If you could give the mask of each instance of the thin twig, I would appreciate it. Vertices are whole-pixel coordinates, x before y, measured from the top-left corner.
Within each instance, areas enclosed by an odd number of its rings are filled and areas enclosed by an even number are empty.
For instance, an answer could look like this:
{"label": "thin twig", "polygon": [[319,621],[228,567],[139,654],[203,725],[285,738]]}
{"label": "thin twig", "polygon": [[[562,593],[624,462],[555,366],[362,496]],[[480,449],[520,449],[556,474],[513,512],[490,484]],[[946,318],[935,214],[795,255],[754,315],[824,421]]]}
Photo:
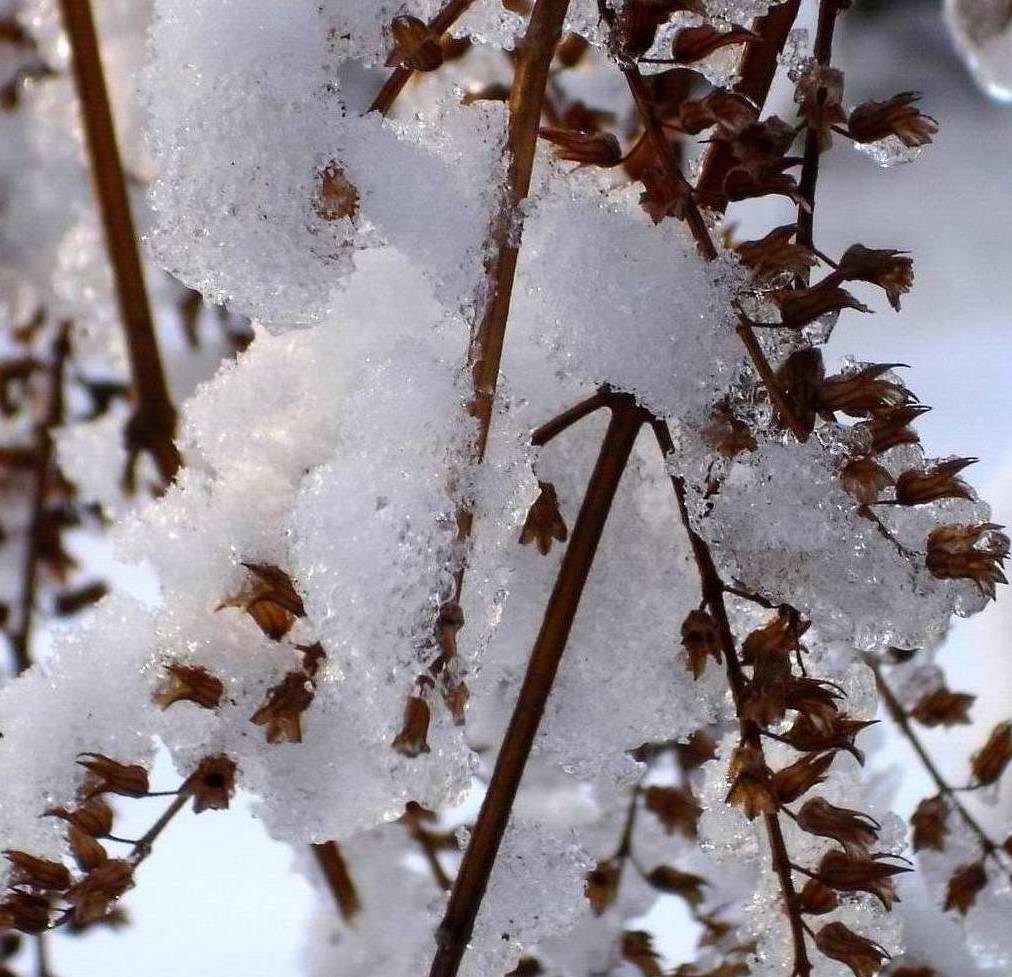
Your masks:
{"label": "thin twig", "polygon": [[467,947],[512,807],[568,638],[611,506],[637,436],[647,416],[628,395],[614,395],[611,405],[612,416],[542,622],[478,818],[450,895],[446,912],[437,934],[438,945],[429,977],[455,977]]}
{"label": "thin twig", "polygon": [[190,799],[191,794],[185,787],[178,792],[175,798],[147,832],[135,843],[133,850],[127,858],[135,867],[142,863],[151,853],[156,840]]}
{"label": "thin twig", "polygon": [[116,136],[90,0],[61,0],[63,19],[72,50],[74,70],[98,204],[103,223],[108,254],[112,266],[132,377],[136,410],[128,428],[128,440],[135,453],[139,448],[151,454],[165,483],[171,481],[180,466],[180,455],[174,443],[176,418],[157,343],[152,314],[145,285],[136,232],[130,210],[125,176]]}
{"label": "thin twig", "polygon": [[361,903],[346,862],[338,845],[334,841],[320,844],[314,844],[310,846],[322,874],[334,898],[341,916],[346,922],[350,922],[361,909]]}
{"label": "thin twig", "polygon": [[795,413],[780,384],[750,324],[745,321],[740,321],[735,330],[745,346],[754,367],[762,379],[768,394],[781,420],[801,442],[806,442],[808,433]]}
{"label": "thin twig", "polygon": [[569,408],[536,429],[531,436],[531,444],[538,447],[542,447],[587,416],[606,406],[611,395],[609,389],[605,387],[587,399]]}

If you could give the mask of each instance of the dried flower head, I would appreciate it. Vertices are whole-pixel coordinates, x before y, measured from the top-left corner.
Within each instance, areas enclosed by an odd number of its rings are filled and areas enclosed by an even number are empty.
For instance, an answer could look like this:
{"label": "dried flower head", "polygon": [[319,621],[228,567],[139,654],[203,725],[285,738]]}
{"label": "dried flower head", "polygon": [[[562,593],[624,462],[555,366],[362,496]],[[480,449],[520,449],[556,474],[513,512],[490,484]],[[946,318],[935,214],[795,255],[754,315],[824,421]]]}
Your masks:
{"label": "dried flower head", "polygon": [[113,823],[113,812],[109,804],[98,795],[71,809],[60,807],[48,809],[44,815],[60,818],[75,827],[94,837],[99,837],[109,833],[112,829]]}
{"label": "dried flower head", "polygon": [[104,861],[67,891],[65,898],[70,905],[74,907],[73,918],[78,925],[86,925],[102,918],[107,915],[115,901],[133,886],[133,867],[129,862],[119,859]]}
{"label": "dried flower head", "polygon": [[801,76],[796,85],[794,97],[799,113],[818,136],[819,153],[827,151],[832,145],[831,128],[845,123],[847,116],[842,106],[844,86],[844,77],[842,72],[835,68],[818,64]]}
{"label": "dried flower head", "polygon": [[546,555],[550,552],[553,541],[564,542],[568,539],[568,530],[560,510],[556,489],[552,483],[539,481],[539,494],[529,510],[520,537],[520,543],[525,546],[533,541],[542,555]]}
{"label": "dried flower head", "polygon": [[834,752],[805,754],[793,763],[773,773],[773,787],[781,803],[791,803],[802,796],[813,787],[823,782],[835,756]]}
{"label": "dried flower head", "polygon": [[387,67],[403,66],[412,70],[422,72],[434,71],[442,65],[444,57],[438,36],[433,33],[425,22],[414,16],[401,15],[394,18],[389,27],[395,46],[385,62]]}
{"label": "dried flower head", "polygon": [[681,628],[682,643],[687,655],[689,666],[695,679],[699,678],[705,671],[707,660],[711,658],[718,663],[722,662],[717,622],[709,613],[703,610],[694,609],[686,616]]}
{"label": "dried flower head", "polygon": [[699,817],[702,813],[702,807],[697,803],[690,787],[650,785],[643,790],[645,807],[657,817],[668,834],[677,834],[689,838],[696,838]]}
{"label": "dried flower head", "polygon": [[68,842],[75,861],[80,869],[84,872],[89,872],[101,865],[108,859],[108,855],[104,847],[92,836],[72,825],[68,829]]}
{"label": "dried flower head", "polygon": [[724,803],[740,808],[749,820],[753,820],[761,814],[774,813],[778,807],[778,800],[772,783],[771,774],[766,764],[761,751],[752,746],[742,744],[735,748],[730,764],[728,778],[732,784]]}
{"label": "dried flower head", "polygon": [[822,915],[835,910],[839,905],[839,898],[835,892],[817,879],[809,879],[801,890],[798,900],[799,909],[802,913],[810,915]]}
{"label": "dried flower head", "polygon": [[861,812],[835,806],[821,797],[815,797],[805,802],[798,813],[797,822],[801,829],[811,834],[834,839],[850,852],[860,852],[867,849],[876,842],[881,825],[873,818]]}
{"label": "dried flower head", "polygon": [[818,263],[818,259],[810,249],[791,240],[797,232],[797,224],[789,224],[774,229],[761,239],[741,242],[734,249],[741,263],[752,269],[752,281],[764,282],[782,275],[802,276]]}
{"label": "dried flower head", "polygon": [[219,607],[239,607],[246,611],[268,637],[278,641],[290,630],[296,620],[305,616],[304,605],[289,575],[279,568],[271,565],[243,563],[253,578],[238,595],[223,602]]}
{"label": "dried flower head", "polygon": [[870,458],[859,458],[847,463],[840,471],[841,486],[861,505],[870,505],[878,500],[882,491],[895,482],[889,471]]}
{"label": "dried flower head", "polygon": [[167,676],[153,694],[153,701],[163,710],[180,701],[188,701],[207,709],[214,709],[219,705],[223,692],[223,682],[200,665],[187,665],[181,662],[169,661],[164,666]]}
{"label": "dried flower head", "polygon": [[675,64],[692,64],[708,57],[721,48],[732,45],[742,45],[762,39],[756,34],[745,28],[737,26],[723,32],[708,23],[695,27],[684,28],[677,33],[672,43],[672,56]]}
{"label": "dried flower head", "polygon": [[940,725],[947,727],[961,724],[965,725],[970,723],[969,710],[976,698],[974,695],[952,691],[943,686],[923,695],[909,714],[923,725],[932,728]]}
{"label": "dried flower head", "polygon": [[71,885],[71,876],[69,870],[61,863],[31,855],[23,851],[7,850],[3,853],[12,866],[15,884],[22,884],[41,891],[63,891]]}
{"label": "dried flower head", "polygon": [[861,104],[851,112],[848,121],[848,132],[859,143],[877,142],[891,135],[900,139],[905,146],[913,148],[929,144],[938,129],[937,121],[921,113],[915,104],[921,96],[914,92],[903,92],[883,102],[869,101]]}
{"label": "dried flower head", "polygon": [[586,874],[584,892],[595,915],[601,915],[613,904],[618,894],[621,871],[621,864],[616,858],[601,860],[597,865]]}
{"label": "dried flower head", "polygon": [[965,916],[974,905],[979,894],[986,886],[988,880],[983,859],[981,859],[964,865],[957,869],[948,882],[944,906],[945,910],[955,910]]}
{"label": "dried flower head", "polygon": [[921,800],[910,819],[913,830],[912,845],[914,852],[927,849],[943,852],[945,845],[945,838],[949,832],[947,827],[948,807],[946,799],[941,795]]}
{"label": "dried flower head", "polygon": [[149,783],[147,771],[141,765],[125,765],[103,755],[94,753],[81,753],[82,758],[76,762],[90,772],[82,788],[83,797],[90,798],[101,793],[110,793],[137,798],[147,795],[149,791]]}
{"label": "dried flower head", "polygon": [[332,161],[317,172],[314,205],[314,210],[321,219],[328,221],[334,221],[346,218],[352,219],[356,217],[359,209],[360,197],[358,190],[345,174],[344,170]]}
{"label": "dried flower head", "polygon": [[691,906],[695,907],[702,903],[704,899],[703,889],[707,885],[706,880],[695,874],[684,872],[667,865],[662,865],[656,867],[646,875],[645,880],[650,886],[661,892],[681,897]]}
{"label": "dried flower head", "polygon": [[0,905],[0,929],[15,929],[28,934],[42,933],[50,926],[50,902],[47,896],[16,890],[7,893]]}
{"label": "dried flower head", "polygon": [[819,864],[817,874],[823,883],[839,891],[848,892],[865,892],[877,897],[888,912],[897,898],[893,880],[895,876],[911,871],[908,867],[884,862],[885,855],[870,855],[858,850],[846,851],[831,850],[824,855]]}
{"label": "dried flower head", "polygon": [[541,137],[553,144],[553,155],[560,160],[576,162],[582,165],[591,165],[608,168],[618,165],[622,160],[621,148],[617,139],[613,134],[602,132],[586,132],[548,127],[543,127],[538,131]]}
{"label": "dried flower head", "polygon": [[983,786],[993,784],[1001,777],[1012,758],[1012,722],[1006,721],[998,724],[994,727],[985,745],[971,757],[971,769],[976,783]]}
{"label": "dried flower head", "polygon": [[896,500],[905,505],[923,504],[946,498],[956,498],[972,500],[976,498],[974,491],[963,479],[957,477],[959,472],[978,460],[974,458],[952,458],[923,470],[912,469],[902,472],[896,480]]}
{"label": "dried flower head", "polygon": [[913,283],[913,262],[904,252],[888,249],[869,249],[860,244],[853,244],[843,255],[838,266],[837,273],[845,281],[861,281],[877,285],[885,290],[890,304],[896,311],[900,310],[900,297],[909,291]]}
{"label": "dried flower head", "polygon": [[224,810],[228,808],[235,789],[237,765],[228,755],[220,754],[203,758],[185,783],[184,788],[193,798],[193,811],[198,814],[206,810]]}
{"label": "dried flower head", "polygon": [[266,727],[266,735],[268,743],[302,742],[301,715],[311,704],[315,693],[311,682],[303,671],[288,673],[280,683],[269,690],[264,702],[250,719],[254,724]]}
{"label": "dried flower head", "polygon": [[1008,583],[1002,569],[1009,552],[1009,538],[999,530],[1003,527],[988,523],[967,525],[945,525],[934,529],[928,537],[926,563],[928,571],[939,579],[969,579],[975,582],[983,595],[991,599],[996,596],[996,584]]}
{"label": "dried flower head", "polygon": [[400,753],[409,757],[416,757],[423,753],[430,753],[427,737],[430,720],[430,709],[425,699],[419,695],[411,695],[406,701],[402,726],[390,745]]}
{"label": "dried flower head", "polygon": [[855,933],[842,923],[832,922],[821,928],[815,936],[816,945],[824,955],[849,967],[856,977],[875,977],[890,955],[882,946]]}

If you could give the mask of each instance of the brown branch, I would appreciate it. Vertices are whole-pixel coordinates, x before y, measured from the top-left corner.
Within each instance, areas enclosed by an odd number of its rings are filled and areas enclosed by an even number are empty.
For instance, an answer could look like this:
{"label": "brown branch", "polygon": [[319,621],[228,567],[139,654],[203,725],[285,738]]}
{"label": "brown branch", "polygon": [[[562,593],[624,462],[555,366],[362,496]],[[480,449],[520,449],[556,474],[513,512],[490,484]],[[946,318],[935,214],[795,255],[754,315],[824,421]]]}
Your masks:
{"label": "brown branch", "polygon": [[629,395],[614,395],[611,404],[612,416],[528,663],[527,669],[468,848],[464,855],[437,938],[438,945],[429,977],[455,977],[465,952],[535,736],[557,672],[610,509],[636,438],[647,416]]}
{"label": "brown branch", "polygon": [[[729,622],[724,598],[727,589],[719,574],[707,544],[692,527],[687,505],[684,479],[678,476],[670,475],[681,520],[688,536],[700,579],[702,597],[716,622],[729,683],[743,742],[762,754],[763,750],[761,727],[756,723],[744,717],[743,707],[746,699],[747,685],[737,653],[735,638]],[[803,917],[798,907],[798,897],[793,883],[792,865],[783,835],[778,812],[765,814],[763,819],[771,851],[771,862],[778,879],[793,942],[794,962],[792,977],[810,977],[812,965],[808,955]],[[651,425],[664,458],[675,450],[667,423],[654,419]]]}
{"label": "brown branch", "polygon": [[334,898],[341,916],[347,922],[351,922],[362,908],[357,891],[345,860],[338,845],[333,841],[310,846],[324,879]]}
{"label": "brown branch", "polygon": [[531,444],[537,447],[542,447],[585,417],[608,405],[611,394],[607,387],[602,387],[597,393],[561,413],[554,418],[534,430],[531,436]]}
{"label": "brown branch", "polygon": [[135,842],[128,860],[136,867],[150,855],[154,844],[157,839],[191,798],[190,790],[184,784],[166,809],[145,834]]}
{"label": "brown branch", "polygon": [[[762,39],[746,45],[740,68],[740,80],[732,89],[751,100],[761,112],[764,106],[778,67],[778,59],[798,14],[801,0],[790,0],[774,7],[765,16],[755,19],[750,29]],[[734,157],[728,142],[716,141],[711,143],[704,157],[696,187],[697,193],[714,210],[723,212],[727,201],[723,196],[724,181],[734,162]]]}
{"label": "brown branch", "polygon": [[62,423],[64,411],[63,382],[64,367],[69,353],[69,322],[60,325],[53,347],[49,372],[46,411],[38,427],[31,495],[31,512],[25,543],[25,554],[21,574],[21,589],[17,629],[9,634],[18,675],[32,665],[30,645],[42,545],[44,541],[47,497],[50,484],[53,452],[52,431]]}
{"label": "brown branch", "polygon": [[879,663],[870,657],[865,658],[874,675],[877,689],[888,714],[901,734],[911,746],[925,770],[938,789],[939,794],[943,795],[977,839],[984,853],[995,861],[1007,873],[1009,868],[1003,861],[1001,855],[1002,847],[995,842],[962,802],[956,791],[943,776],[923,743],[913,728],[906,711],[884,677]]}
{"label": "brown branch", "polygon": [[[386,115],[414,73],[414,69],[401,65],[394,70],[381,89],[370,106],[368,112],[378,112],[382,115]],[[430,32],[437,37],[441,37],[469,8],[475,0],[450,0],[435,16],[428,24]]]}
{"label": "brown branch", "polygon": [[[798,209],[798,228],[796,238],[797,244],[813,249],[815,194],[819,174],[820,152],[820,138],[817,130],[810,126],[806,134],[804,156],[799,184],[799,190],[807,205]],[[839,0],[820,0],[818,19],[813,51],[816,62],[821,66],[829,66],[832,54],[832,47],[836,18],[839,11]]]}
{"label": "brown branch", "polygon": [[[180,466],[180,457],[174,442],[176,416],[163,369],[146,288],[135,228],[130,210],[125,176],[117,142],[90,0],[61,0],[63,19],[72,50],[74,70],[97,199],[103,223],[108,254],[112,266],[136,400],[135,412],[126,432],[134,460],[139,449],[151,454],[165,483],[171,481]],[[132,466],[126,475],[129,482]]]}

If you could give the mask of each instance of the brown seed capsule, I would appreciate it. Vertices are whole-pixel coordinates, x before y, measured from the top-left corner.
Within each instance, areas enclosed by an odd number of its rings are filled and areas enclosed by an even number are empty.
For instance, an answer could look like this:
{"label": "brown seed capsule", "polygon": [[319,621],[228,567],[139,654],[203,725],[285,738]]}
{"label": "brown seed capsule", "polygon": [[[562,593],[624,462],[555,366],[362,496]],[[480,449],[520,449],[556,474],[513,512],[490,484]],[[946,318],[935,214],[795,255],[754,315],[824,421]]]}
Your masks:
{"label": "brown seed capsule", "polygon": [[849,134],[859,143],[875,142],[892,135],[898,137],[905,146],[913,148],[929,144],[938,129],[937,121],[921,113],[914,103],[920,99],[919,93],[903,92],[884,102],[870,101],[861,104],[851,112],[848,122]]}
{"label": "brown seed capsule", "polygon": [[896,500],[904,505],[914,505],[927,503],[946,498],[955,498],[972,500],[976,497],[972,488],[963,480],[957,477],[958,473],[978,460],[974,458],[952,458],[923,470],[908,470],[901,473],[896,482]]}
{"label": "brown seed capsule", "polygon": [[274,640],[280,640],[291,628],[296,620],[305,616],[304,605],[289,575],[273,565],[243,563],[253,578],[240,594],[223,602],[219,607],[240,607],[250,615],[265,634]]}
{"label": "brown seed capsule", "polygon": [[528,512],[519,540],[522,546],[534,542],[541,555],[546,555],[550,552],[553,541],[564,542],[568,539],[568,529],[560,511],[556,490],[553,483],[538,481],[540,492]]}
{"label": "brown seed capsule", "polygon": [[68,830],[68,841],[74,858],[79,868],[85,872],[89,872],[100,865],[109,858],[104,847],[92,836],[71,825]]}
{"label": "brown seed capsule", "polygon": [[672,44],[672,57],[676,64],[691,64],[704,59],[723,47],[734,45],[741,45],[761,40],[760,36],[745,28],[737,26],[732,27],[729,31],[723,32],[707,23],[700,26],[684,28],[677,33]]}
{"label": "brown seed capsule", "polygon": [[797,136],[796,129],[781,119],[774,115],[745,127],[732,139],[730,145],[737,164],[737,168],[756,178],[768,176],[772,173],[779,172],[785,156]]}
{"label": "brown seed capsule", "polygon": [[777,771],[773,776],[773,787],[781,803],[788,804],[796,800],[813,787],[825,781],[827,772],[835,756],[834,752],[806,754],[792,764]]}
{"label": "brown seed capsule", "polygon": [[714,137],[727,140],[736,137],[743,129],[757,121],[757,111],[755,105],[747,98],[737,93],[715,88],[701,99],[684,100],[679,109],[679,129],[688,134],[695,135],[710,127],[715,127]]}
{"label": "brown seed capsule", "polygon": [[180,701],[188,701],[208,709],[214,709],[219,705],[223,692],[223,683],[202,666],[184,664],[180,662],[170,661],[164,667],[168,675],[153,694],[153,701],[163,710]]}
{"label": "brown seed capsule", "polygon": [[822,915],[835,910],[839,904],[839,898],[833,890],[816,879],[809,879],[804,886],[799,895],[798,902],[798,908],[802,913],[810,915]]}
{"label": "brown seed capsule", "polygon": [[113,820],[113,810],[101,797],[95,796],[72,810],[61,807],[48,809],[44,815],[60,818],[82,831],[94,837],[99,837],[107,834],[112,830]]}
{"label": "brown seed capsule", "polygon": [[969,709],[975,700],[976,696],[963,693],[954,692],[943,686],[923,696],[910,712],[910,716],[928,728],[940,726],[949,727],[960,724],[965,725],[970,724]]}
{"label": "brown seed capsule", "polygon": [[897,899],[893,880],[894,876],[911,871],[908,867],[884,862],[881,855],[870,856],[862,853],[831,850],[824,855],[819,864],[817,875],[822,882],[839,891],[850,892],[865,892],[877,897],[887,911],[891,910],[893,904]]}
{"label": "brown seed capsule", "polygon": [[196,769],[186,781],[185,788],[193,797],[193,811],[198,814],[206,810],[227,810],[235,790],[237,763],[226,755],[220,754],[203,758]]}
{"label": "brown seed capsule", "polygon": [[655,815],[664,827],[665,831],[670,835],[678,834],[688,838],[696,838],[698,823],[702,810],[689,787],[668,787],[652,785],[643,790],[645,807]]}
{"label": "brown seed capsule", "polygon": [[821,408],[820,392],[824,377],[824,366],[821,353],[817,348],[810,347],[792,352],[777,369],[777,379],[801,426],[806,434],[810,434],[814,428],[816,417]]}
{"label": "brown seed capsule", "polygon": [[63,891],[71,885],[71,873],[62,863],[34,856],[22,851],[7,850],[3,853],[13,868],[13,876],[17,884],[24,884],[41,891]]}
{"label": "brown seed capsule", "polygon": [[770,772],[763,759],[761,752],[750,746],[740,745],[734,749],[729,769],[729,779],[733,783],[725,799],[725,803],[740,808],[749,820],[754,820],[758,815],[776,812],[778,805],[778,801],[772,784]]}
{"label": "brown seed capsule", "polygon": [[843,963],[848,966],[856,977],[875,977],[886,960],[890,959],[889,953],[881,946],[855,933],[839,921],[825,925],[815,936],[815,942],[819,950],[829,958]]}
{"label": "brown seed capsule", "polygon": [[978,895],[986,886],[988,880],[983,859],[963,865],[953,874],[948,883],[944,907],[946,911],[954,909],[965,916],[975,903]]}
{"label": "brown seed capsule", "polygon": [[76,924],[83,925],[97,921],[107,915],[115,901],[133,886],[133,868],[126,860],[117,859],[106,861],[92,870],[66,893],[66,900],[73,908],[73,919]]}
{"label": "brown seed capsule", "polygon": [[913,830],[912,847],[915,852],[927,849],[943,852],[945,845],[945,838],[948,833],[947,823],[948,806],[942,794],[921,800],[910,819]]}
{"label": "brown seed capsule", "polygon": [[431,752],[427,740],[427,736],[430,720],[430,711],[427,701],[420,696],[410,696],[406,702],[402,727],[390,745],[400,753],[408,757],[416,757],[423,753]]}
{"label": "brown seed capsule", "polygon": [[818,134],[818,148],[820,153],[826,152],[832,145],[831,127],[844,123],[848,117],[842,106],[844,83],[843,72],[829,66],[817,65],[797,81],[794,97],[799,113],[809,125],[810,130]]}
{"label": "brown seed capsule", "polygon": [[454,676],[449,668],[444,670],[440,678],[440,690],[443,701],[451,715],[455,725],[461,726],[465,724],[466,718],[466,711],[470,696],[469,688],[465,681]]}
{"label": "brown seed capsule", "polygon": [[1001,777],[1012,758],[1012,723],[1005,721],[995,726],[984,746],[971,756],[971,767],[976,783],[985,786],[996,782]]}
{"label": "brown seed capsule", "polygon": [[824,315],[849,309],[868,314],[871,310],[846,290],[835,285],[821,282],[814,286],[803,288],[778,289],[769,296],[781,311],[781,323],[785,328],[799,329]]}
{"label": "brown seed capsule", "polygon": [[900,296],[910,291],[913,281],[913,262],[904,252],[888,249],[869,249],[860,244],[854,244],[843,254],[835,274],[845,281],[861,281],[876,285],[885,290],[890,304],[896,311],[900,311]]}
{"label": "brown seed capsule", "polygon": [[873,453],[880,454],[898,445],[919,443],[919,435],[908,425],[931,408],[920,404],[907,404],[902,406],[875,411],[870,421],[860,427],[865,428],[871,437]]}
{"label": "brown seed capsule", "polygon": [[314,203],[314,210],[321,219],[328,221],[334,221],[346,218],[352,219],[358,214],[360,199],[359,192],[347,177],[344,171],[334,160],[317,172]]}
{"label": "brown seed capsule", "polygon": [[698,679],[705,671],[707,660],[711,658],[718,663],[722,661],[719,637],[716,620],[705,610],[693,609],[687,616],[683,622],[681,629],[682,644],[685,649],[694,679]]}
{"label": "brown seed capsule", "polygon": [[883,489],[893,484],[893,478],[887,470],[870,458],[860,458],[850,462],[840,470],[840,479],[842,487],[861,505],[869,505],[877,501]]}
{"label": "brown seed capsule", "polygon": [[804,752],[811,752],[842,749],[852,754],[863,765],[864,755],[853,743],[859,732],[876,722],[852,720],[844,716],[836,716],[828,730],[815,725],[808,716],[798,715],[793,724],[782,737],[797,750]]}
{"label": "brown seed capsule", "polygon": [[612,133],[596,132],[585,132],[548,127],[544,127],[539,130],[540,136],[554,145],[553,154],[556,159],[575,162],[583,165],[591,165],[608,168],[618,165],[622,160],[622,151],[617,139]]}
{"label": "brown seed capsule", "polygon": [[386,67],[402,66],[416,71],[425,72],[436,70],[442,65],[444,57],[438,36],[431,31],[425,22],[416,17],[408,15],[394,17],[390,29],[396,46],[386,60]]}
{"label": "brown seed capsule", "polygon": [[992,600],[996,595],[996,585],[1008,582],[1001,568],[1009,553],[1009,539],[996,524],[982,523],[970,525],[947,525],[937,528],[929,535],[927,544],[926,565],[930,573],[939,579],[969,579],[974,581],[984,596]]}
{"label": "brown seed capsule", "polygon": [[801,619],[794,610],[786,607],[779,610],[775,616],[763,626],[751,632],[746,638],[742,647],[742,663],[746,665],[754,665],[766,658],[777,656],[797,649],[801,638],[810,626],[810,622]]}
{"label": "brown seed capsule", "polygon": [[819,399],[821,409],[829,413],[840,412],[852,417],[876,416],[884,409],[899,407],[908,403],[913,399],[913,395],[900,383],[882,378],[882,374],[904,364],[883,363],[870,364],[858,369],[829,377],[820,384]]}
{"label": "brown seed capsule", "polygon": [[858,811],[835,806],[820,796],[807,800],[798,813],[797,822],[801,829],[811,834],[834,839],[849,851],[864,851],[877,841],[880,824],[868,815]]}
{"label": "brown seed capsule", "polygon": [[667,894],[677,895],[684,899],[690,906],[698,906],[704,899],[703,887],[707,885],[706,880],[697,875],[680,871],[670,866],[662,865],[655,868],[646,875],[645,881],[654,888]]}
{"label": "brown seed capsule", "polygon": [[436,639],[440,647],[443,657],[448,660],[455,659],[457,655],[457,646],[456,635],[465,623],[463,612],[459,604],[453,601],[447,601],[441,605],[436,622]]}
{"label": "brown seed capsule", "polygon": [[614,902],[618,893],[621,871],[620,863],[615,859],[606,859],[601,861],[591,870],[586,874],[584,892],[595,915],[602,915]]}
{"label": "brown seed capsule", "polygon": [[288,673],[280,683],[269,690],[264,702],[250,719],[254,724],[266,727],[266,738],[269,743],[302,742],[301,715],[311,704],[315,694],[312,684],[303,671]]}
{"label": "brown seed capsule", "polygon": [[79,756],[87,758],[76,762],[89,771],[90,777],[86,780],[82,790],[85,797],[90,798],[98,794],[111,793],[129,797],[139,798],[147,795],[149,791],[148,773],[141,765],[124,765],[98,753],[83,753]]}
{"label": "brown seed capsule", "polygon": [[0,904],[0,929],[12,928],[28,934],[42,933],[50,926],[50,902],[48,897],[23,891],[15,891],[8,893]]}
{"label": "brown seed capsule", "polygon": [[752,269],[752,280],[756,282],[766,281],[784,274],[800,277],[819,262],[810,249],[803,245],[791,242],[797,231],[797,224],[789,224],[774,229],[761,239],[742,242],[734,248],[742,264]]}

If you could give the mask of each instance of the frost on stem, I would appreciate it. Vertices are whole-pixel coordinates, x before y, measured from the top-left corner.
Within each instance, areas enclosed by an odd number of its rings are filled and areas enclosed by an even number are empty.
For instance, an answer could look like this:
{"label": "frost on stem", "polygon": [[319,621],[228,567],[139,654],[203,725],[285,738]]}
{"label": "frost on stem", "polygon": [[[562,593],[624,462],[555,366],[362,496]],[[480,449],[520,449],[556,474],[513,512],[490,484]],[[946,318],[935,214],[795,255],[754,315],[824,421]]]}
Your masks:
{"label": "frost on stem", "polygon": [[[311,966],[318,973],[419,974],[491,976],[671,971],[642,916],[661,896],[681,900],[702,933],[694,975],[869,977],[902,951],[905,827],[862,780],[863,751],[874,747],[875,687],[938,787],[913,816],[913,846],[941,911],[965,919],[980,959],[1008,959],[1007,935],[994,922],[1007,895],[1008,845],[982,830],[961,788],[992,792],[1012,759],[1012,733],[1001,723],[970,760],[965,786],[941,778],[916,729],[963,724],[972,702],[938,675],[932,652],[954,615],[979,611],[1002,583],[1009,542],[963,476],[970,458],[928,458],[913,424],[924,407],[894,364],[825,362],[819,346],[878,290],[897,313],[914,280],[914,259],[894,241],[852,242],[837,255],[820,248],[816,207],[820,159],[843,145],[927,147],[937,127],[908,92],[852,107],[830,46],[840,2],[819,2],[812,58],[791,58],[796,111],[784,120],[761,110],[798,5],[756,2],[492,3],[156,3],[147,93],[156,178],[149,242],[159,260],[189,285],[259,319],[254,344],[185,403],[179,441],[189,464],[161,499],[120,518],[110,535],[121,559],[151,564],[161,589],[150,603],[117,593],[100,602],[88,622],[58,635],[52,658],[0,692],[0,839],[9,851],[0,920],[21,930],[105,918],[180,809],[219,810],[241,786],[275,837],[313,848],[338,904],[321,915]],[[113,854],[108,792],[147,804],[147,770],[158,743],[173,755],[183,786],[145,835]],[[716,216],[738,201],[776,196],[798,215],[750,241],[721,233]],[[686,137],[711,140],[697,185],[681,169]],[[367,111],[393,71],[406,81],[384,113]],[[453,811],[469,790],[488,793],[474,824]],[[10,369],[0,396],[34,381]]]}

